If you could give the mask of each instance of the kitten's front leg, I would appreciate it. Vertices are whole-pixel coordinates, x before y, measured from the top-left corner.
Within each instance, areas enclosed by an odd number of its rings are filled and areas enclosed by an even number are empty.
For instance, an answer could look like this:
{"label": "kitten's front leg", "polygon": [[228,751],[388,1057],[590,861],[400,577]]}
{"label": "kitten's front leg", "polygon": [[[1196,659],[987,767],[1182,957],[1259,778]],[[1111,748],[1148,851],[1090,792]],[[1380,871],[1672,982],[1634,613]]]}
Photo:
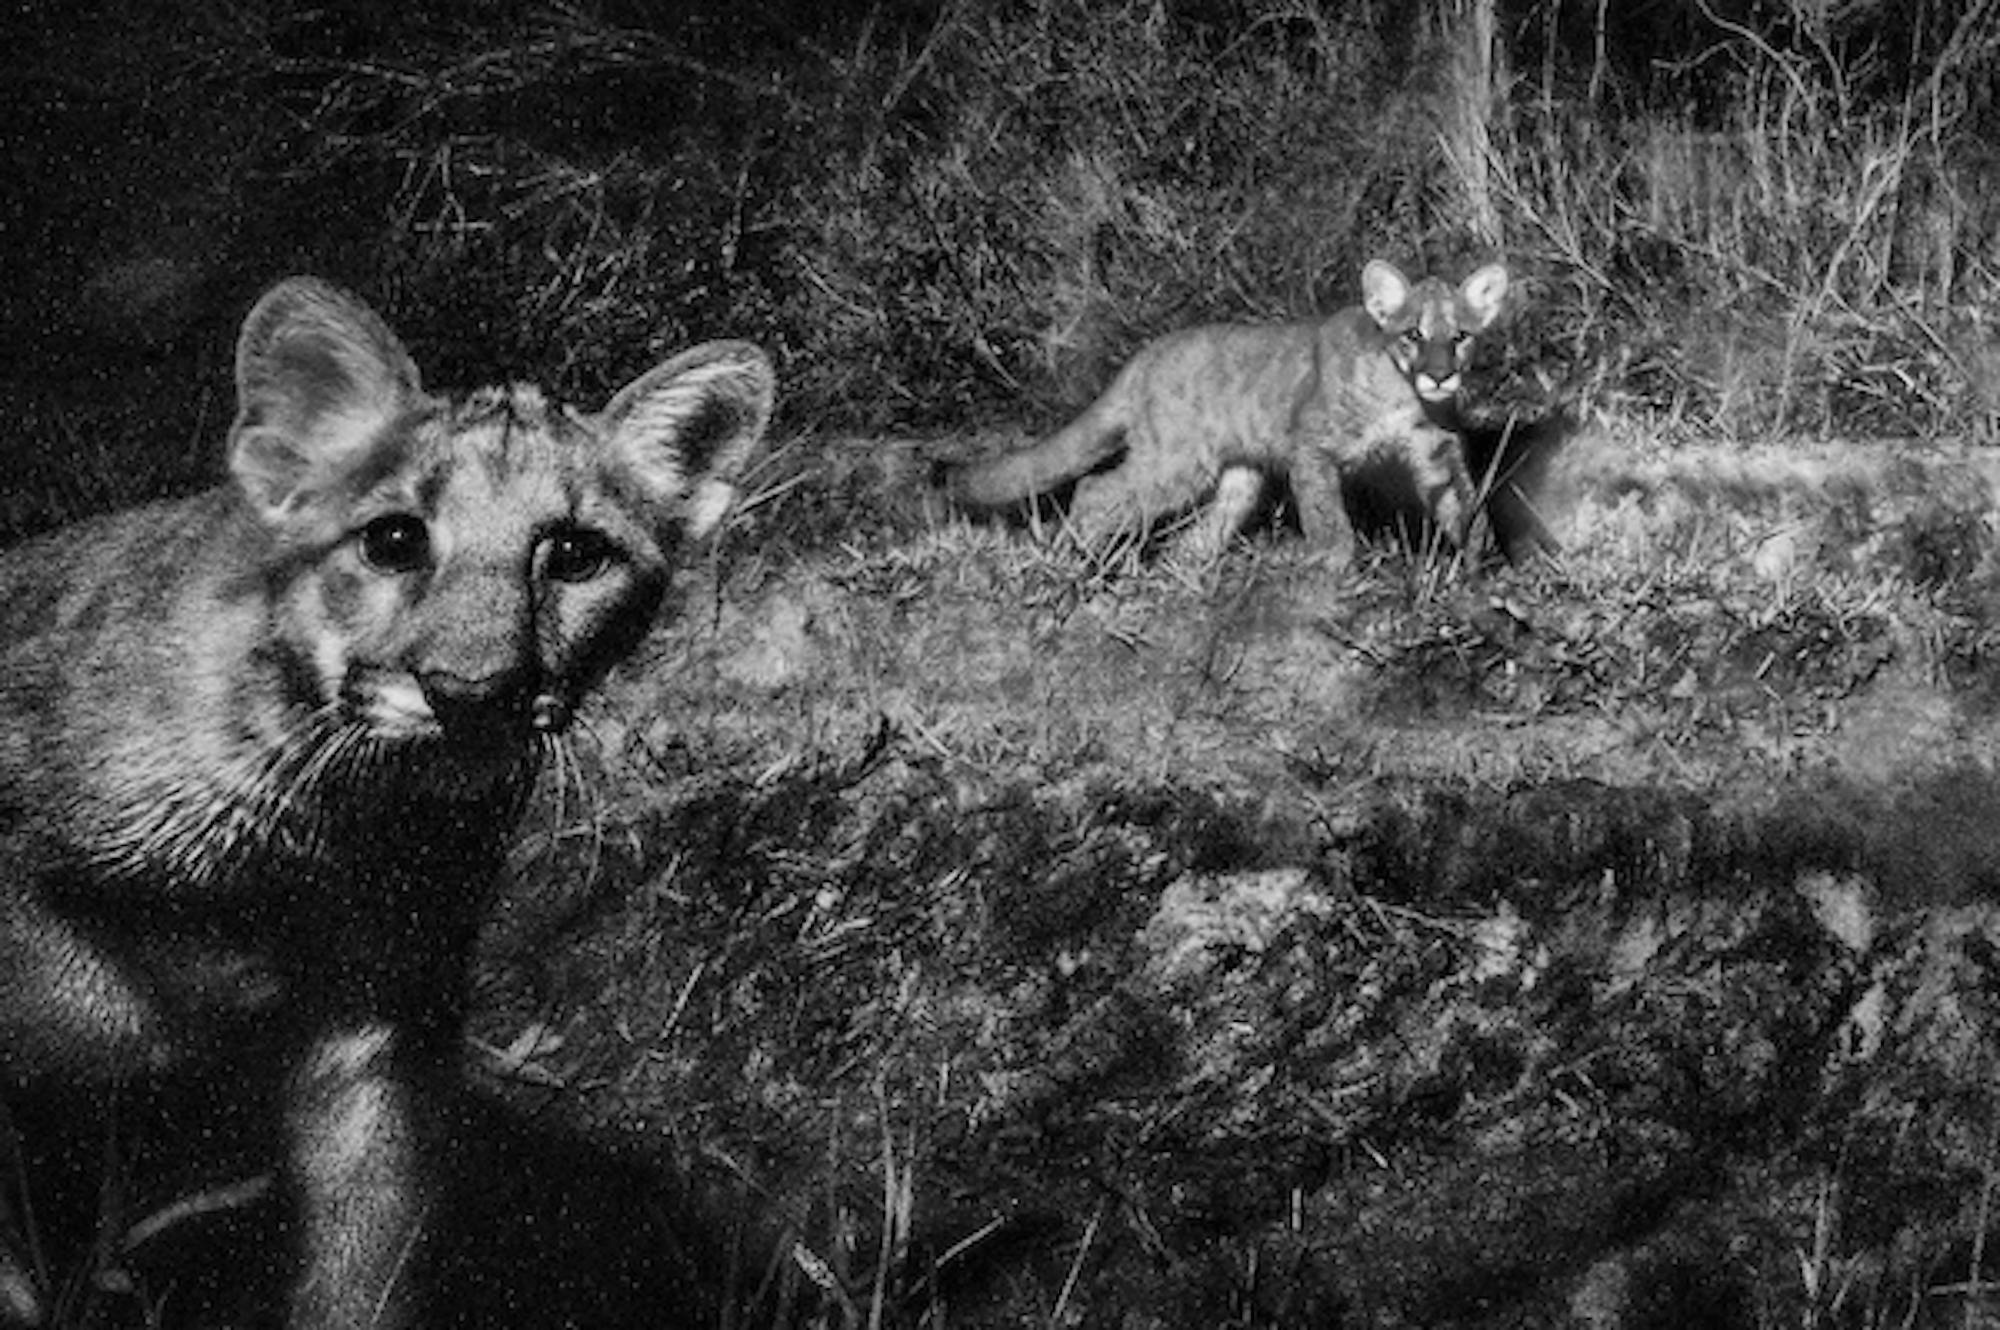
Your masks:
{"label": "kitten's front leg", "polygon": [[421,1324],[418,1272],[423,1256],[428,1206],[421,1149],[425,1097],[400,1033],[388,1024],[368,1024],[325,1032],[314,1041],[289,1086],[286,1106],[290,1173],[294,1194],[298,1269],[288,1323],[292,1330],[406,1330]]}
{"label": "kitten's front leg", "polygon": [[1429,517],[1455,548],[1466,549],[1470,543],[1473,521],[1477,513],[1477,493],[1467,467],[1461,435],[1439,427],[1424,425],[1411,430],[1401,442],[1414,486],[1424,502]]}
{"label": "kitten's front leg", "polygon": [[1300,431],[1299,446],[1295,447],[1289,472],[1289,480],[1303,538],[1309,543],[1325,551],[1336,566],[1351,563],[1355,550],[1355,534],[1346,509],[1342,479],[1333,444],[1321,432],[1315,433],[1310,424]]}

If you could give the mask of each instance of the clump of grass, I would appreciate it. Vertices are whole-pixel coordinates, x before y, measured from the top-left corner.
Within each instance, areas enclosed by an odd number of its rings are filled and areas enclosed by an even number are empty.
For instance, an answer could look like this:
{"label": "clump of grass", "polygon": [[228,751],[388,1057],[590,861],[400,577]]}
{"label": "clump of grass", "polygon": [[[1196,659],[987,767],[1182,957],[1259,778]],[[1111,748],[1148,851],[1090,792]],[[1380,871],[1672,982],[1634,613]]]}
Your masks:
{"label": "clump of grass", "polygon": [[335,198],[379,200],[387,226],[339,255],[347,279],[370,290],[450,378],[527,368],[564,391],[604,387],[659,348],[724,331],[757,337],[787,353],[791,408],[807,418],[867,429],[945,424],[1071,405],[1141,338],[1195,318],[1295,316],[1348,303],[1361,262],[1380,253],[1411,263],[1465,248],[1465,229],[1451,222],[1422,90],[1397,73],[1433,40],[1415,20],[1331,13],[1290,0],[1241,0],[1213,11],[1127,0],[1110,6],[1039,0],[1011,7],[951,6],[937,12],[749,32],[711,18],[669,25],[639,10],[560,8],[481,18],[443,6],[368,7],[347,28],[294,22],[277,10],[199,28],[198,69],[280,109],[285,129],[252,164],[271,182],[248,192],[294,200],[296,223]]}
{"label": "clump of grass", "polygon": [[[1623,114],[1577,114],[1579,104],[1609,110],[1618,94],[1598,80],[1587,90],[1557,86],[1545,68],[1540,95],[1514,99],[1488,161],[1514,250],[1545,271],[1548,282],[1522,351],[1548,363],[1576,365],[1598,401],[1640,407],[1691,427],[1745,437],[1776,432],[1837,435],[1957,432],[1990,416],[1988,339],[1965,313],[1992,303],[2000,277],[1987,258],[2000,216],[1988,201],[1983,157],[1963,150],[1980,133],[1974,86],[2000,50],[2000,23],[1981,5],[1950,9],[1937,27],[1895,32],[1886,11],[1831,11],[1791,3],[1766,16],[1740,19],[1700,6],[1700,57],[1620,88]],[[1885,53],[1889,42],[1908,42],[1907,62]]]}
{"label": "clump of grass", "polygon": [[[1604,28],[1554,6],[1512,25],[1490,0],[1430,18],[1415,9],[1251,0],[1195,5],[1159,0],[1020,0],[1020,4],[739,12],[702,4],[662,15],[629,5],[488,11],[438,3],[352,5],[336,23],[264,3],[197,6],[188,24],[131,30],[142,61],[95,35],[87,47],[153,105],[229,107],[263,128],[248,140],[198,135],[187,206],[216,218],[200,271],[219,245],[254,278],[196,281],[189,308],[221,310],[282,268],[313,267],[367,291],[452,383],[518,374],[588,401],[669,349],[713,334],[750,335],[780,352],[793,421],[869,431],[1045,421],[1075,409],[1146,336],[1201,320],[1300,317],[1351,303],[1358,267],[1372,256],[1453,275],[1476,256],[1504,253],[1521,279],[1516,324],[1488,355],[1478,395],[1500,413],[1602,403],[1726,433],[1990,429],[1995,357],[1978,313],[1995,295],[1983,73],[2000,54],[2000,18],[1982,5],[1674,9]],[[140,249],[117,272],[184,261]]]}
{"label": "clump of grass", "polygon": [[1254,0],[1202,12],[1137,0],[1108,5],[1039,0],[1021,6],[956,12],[931,46],[921,75],[808,215],[820,233],[806,239],[810,285],[827,297],[826,322],[892,391],[922,400],[902,347],[932,356],[931,381],[949,380],[951,419],[991,414],[1044,417],[1088,399],[1139,342],[1169,328],[1206,320],[1302,317],[1351,303],[1362,263],[1379,255],[1417,266],[1453,261],[1473,244],[1464,226],[1443,218],[1447,180],[1438,166],[1423,96],[1397,73],[1397,57],[1413,61],[1427,40],[1419,25],[1277,0]]}

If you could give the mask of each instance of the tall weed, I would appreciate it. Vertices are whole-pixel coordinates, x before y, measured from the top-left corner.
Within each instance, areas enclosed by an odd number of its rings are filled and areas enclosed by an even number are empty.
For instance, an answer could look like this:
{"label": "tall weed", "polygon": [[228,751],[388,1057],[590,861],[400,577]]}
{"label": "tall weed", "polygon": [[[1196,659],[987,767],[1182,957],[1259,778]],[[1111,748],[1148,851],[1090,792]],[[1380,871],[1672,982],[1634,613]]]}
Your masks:
{"label": "tall weed", "polygon": [[2000,211],[1987,201],[1997,159],[1972,149],[1969,91],[2000,53],[2000,27],[1990,5],[1972,5],[1925,77],[1887,89],[1877,46],[1839,40],[1799,2],[1757,28],[1707,11],[1709,95],[1661,109],[1664,89],[1634,114],[1597,114],[1576,96],[1516,100],[1493,150],[1513,252],[1552,278],[1530,343],[1590,368],[1597,396],[1731,435],[1932,433],[1987,426],[1992,353],[1971,312],[1994,301]]}
{"label": "tall weed", "polygon": [[1516,323],[1475,394],[1498,406],[1611,406],[1725,434],[1989,431],[2000,411],[2000,365],[1981,312],[1994,303],[2000,240],[1990,82],[2000,55],[2000,4],[1955,0],[1919,7],[1704,0],[1637,11],[1490,0],[1103,0],[944,0],[941,4],[473,6],[454,0],[375,1],[309,14],[265,0],[204,0],[180,26],[132,25],[152,99],[161,80],[261,126],[222,166],[246,286],[305,265],[366,288],[455,381],[523,373],[589,398],[672,346],[710,335],[749,335],[780,352],[793,419],[848,430],[1044,425],[1085,401],[1144,338],[1198,321],[1303,317],[1349,303],[1369,257],[1454,275],[1498,252],[1520,278]]}
{"label": "tall weed", "polygon": [[941,420],[1066,410],[1095,391],[1141,339],[1203,319],[1303,316],[1351,302],[1360,265],[1378,253],[1421,265],[1424,245],[1440,231],[1435,131],[1424,99],[1401,89],[1375,9],[1268,0],[1206,7],[1207,23],[1162,0],[1023,0],[967,8],[930,52],[926,73],[894,117],[858,146],[852,163],[799,202],[808,322],[828,328],[828,353],[842,346],[898,400],[935,409]]}

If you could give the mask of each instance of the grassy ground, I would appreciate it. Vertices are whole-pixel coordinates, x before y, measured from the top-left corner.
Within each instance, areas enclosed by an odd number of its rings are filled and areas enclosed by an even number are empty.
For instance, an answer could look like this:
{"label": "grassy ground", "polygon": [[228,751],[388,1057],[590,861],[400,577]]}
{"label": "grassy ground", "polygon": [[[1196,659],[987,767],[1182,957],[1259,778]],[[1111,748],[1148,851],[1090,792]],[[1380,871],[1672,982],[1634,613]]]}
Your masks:
{"label": "grassy ground", "polygon": [[[1045,1326],[1877,1326],[1989,1324],[1995,1142],[1995,460],[1963,442],[1994,437],[1992,77],[2000,30],[1990,4],[1611,7],[1245,3],[647,6],[271,5],[252,0],[144,16],[130,6],[27,7],[0,153],[23,188],[0,195],[0,541],[215,477],[236,319],[269,279],[309,270],[352,284],[387,313],[439,387],[521,374],[587,402],[667,349],[710,335],[752,336],[783,362],[785,443],[647,660],[615,681],[528,828],[485,964],[479,1066],[509,1099],[672,1157],[744,1243],[713,1275],[742,1325]],[[1280,537],[1255,540],[1212,566],[1092,560],[1053,533],[967,525],[925,501],[924,460],[980,422],[1039,430],[1083,404],[1137,343],[1177,325],[1332,310],[1376,255],[1455,276],[1494,253],[1509,259],[1520,299],[1474,389],[1481,401],[1610,413],[1548,462],[1532,498],[1561,548],[1516,565],[1373,550],[1343,569]]]}
{"label": "grassy ground", "polygon": [[[1348,568],[1274,533],[1207,563],[1091,559],[1057,530],[968,524],[925,491],[930,456],[1011,441],[786,434],[645,657],[609,686],[522,839],[518,873],[490,934],[476,1064],[507,1099],[676,1163],[736,1257],[711,1271],[735,1325],[1879,1325],[1984,1323],[1999,1106],[1993,1102],[1995,913],[1994,458],[1990,450],[1915,443],[1740,447],[1626,420],[1585,427],[1540,466],[1531,500],[1556,544],[1519,564],[1370,547]],[[6,491],[26,527],[201,474],[216,430],[191,428],[138,465],[104,422],[145,435],[145,381],[49,387],[42,440]]]}
{"label": "grassy ground", "polygon": [[2000,1118],[1990,1093],[1993,886],[1992,461],[1943,449],[1664,449],[1635,428],[1587,430],[1555,464],[1539,501],[1566,549],[1528,567],[1424,559],[1382,548],[1341,569],[1282,539],[1245,544],[1215,566],[1101,567],[1054,539],[925,514],[904,445],[801,439],[773,464],[773,497],[741,520],[646,667],[622,678],[593,724],[596,759],[525,846],[523,878],[494,934],[489,1040],[532,1085],[587,1120],[653,1134],[797,1237],[787,1278],[804,1298],[823,1279],[826,1323],[1162,1325],[1939,1324],[1987,1306],[1983,1242]]}

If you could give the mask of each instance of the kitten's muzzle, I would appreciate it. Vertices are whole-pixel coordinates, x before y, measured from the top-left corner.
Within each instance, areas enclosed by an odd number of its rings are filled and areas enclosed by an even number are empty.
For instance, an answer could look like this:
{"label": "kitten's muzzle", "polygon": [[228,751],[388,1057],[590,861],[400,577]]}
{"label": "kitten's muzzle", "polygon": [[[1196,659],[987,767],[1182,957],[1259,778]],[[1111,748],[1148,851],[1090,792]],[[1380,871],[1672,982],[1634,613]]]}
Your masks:
{"label": "kitten's muzzle", "polygon": [[525,673],[512,671],[472,679],[445,671],[430,671],[417,677],[427,707],[447,738],[463,740],[487,739],[531,728],[548,731],[555,716],[567,724],[567,709],[552,706],[548,695],[535,689]]}

